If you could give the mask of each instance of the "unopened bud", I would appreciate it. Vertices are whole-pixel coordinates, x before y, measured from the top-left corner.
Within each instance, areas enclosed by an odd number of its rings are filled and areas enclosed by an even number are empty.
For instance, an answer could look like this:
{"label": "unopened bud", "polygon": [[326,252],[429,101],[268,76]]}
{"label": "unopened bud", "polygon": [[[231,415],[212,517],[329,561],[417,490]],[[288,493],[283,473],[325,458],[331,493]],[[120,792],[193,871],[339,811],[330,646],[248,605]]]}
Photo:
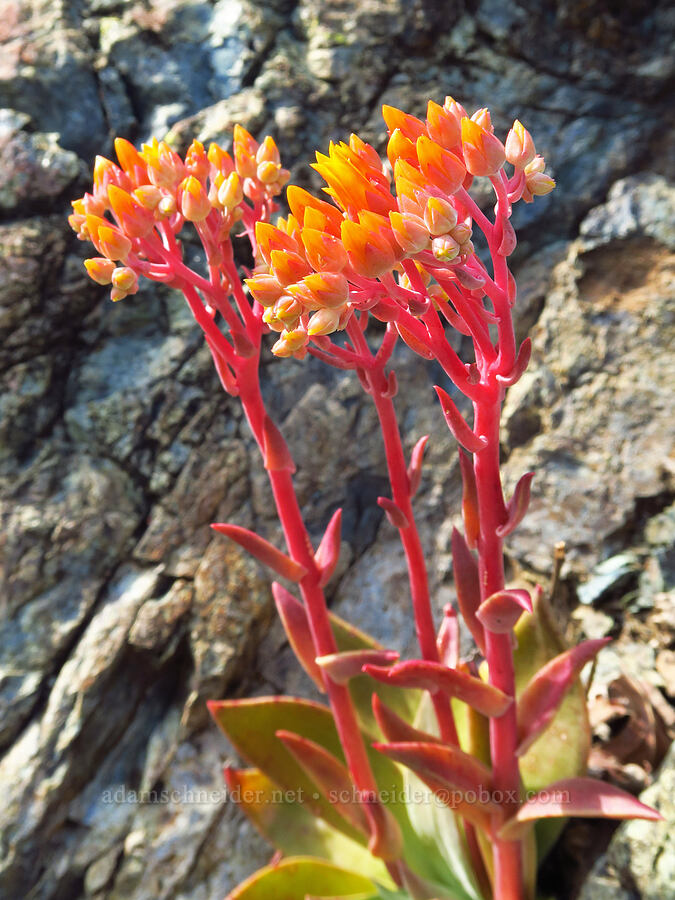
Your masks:
{"label": "unopened bud", "polygon": [[460,253],[460,245],[448,235],[436,237],[432,240],[432,253],[437,260],[444,262],[452,261]]}
{"label": "unopened bud", "polygon": [[264,161],[258,164],[256,172],[257,179],[267,186],[276,182],[279,176],[281,168],[280,164],[270,161]]}
{"label": "unopened bud", "polygon": [[133,195],[142,207],[153,211],[158,207],[164,196],[159,188],[153,185],[142,185],[135,189]]}
{"label": "unopened bud", "polygon": [[113,271],[116,269],[115,264],[113,261],[103,257],[95,257],[84,261],[85,267],[90,277],[97,283],[101,285],[107,285],[111,283]]}
{"label": "unopened bud", "polygon": [[162,198],[157,207],[158,213],[163,217],[169,217],[173,215],[177,212],[177,204],[174,196],[169,195]]}
{"label": "unopened bud", "polygon": [[181,212],[186,220],[194,222],[199,222],[204,220],[209,214],[212,208],[203,185],[197,178],[191,175],[184,179],[179,188],[181,208]]}
{"label": "unopened bud", "polygon": [[334,332],[338,329],[343,309],[340,308],[332,309],[319,309],[310,317],[307,332],[310,337],[321,335],[327,335]]}
{"label": "unopened bud", "polygon": [[138,289],[138,278],[134,270],[129,267],[116,267],[112,273],[112,283],[114,287],[122,291],[126,294],[136,293]]}
{"label": "unopened bud", "polygon": [[472,234],[471,226],[463,222],[456,225],[451,230],[451,236],[459,245],[463,244],[471,238]]}
{"label": "unopened bud", "polygon": [[534,159],[536,151],[534,143],[530,133],[527,131],[519,120],[515,120],[513,125],[507,136],[505,143],[505,153],[507,161],[513,165],[516,169],[523,169]]}
{"label": "unopened bud", "polygon": [[551,192],[556,186],[554,179],[544,173],[535,173],[527,176],[526,181],[527,189],[535,196],[543,196]]}
{"label": "unopened bud", "polygon": [[430,233],[434,236],[442,235],[452,230],[457,223],[457,214],[453,205],[447,199],[432,196],[428,199],[424,214],[424,221]]}
{"label": "unopened bud", "polygon": [[219,204],[226,209],[231,210],[243,202],[244,196],[241,179],[237,172],[233,170],[222,182],[218,190],[217,197]]}
{"label": "unopened bud", "polygon": [[280,156],[275,142],[272,137],[266,136],[258,148],[255,156],[256,162],[259,165],[265,162],[271,162],[278,166],[280,165]]}
{"label": "unopened bud", "polygon": [[430,234],[424,220],[417,215],[410,213],[404,213],[390,212],[389,217],[394,237],[399,245],[406,254],[414,254],[428,248],[430,241]]}

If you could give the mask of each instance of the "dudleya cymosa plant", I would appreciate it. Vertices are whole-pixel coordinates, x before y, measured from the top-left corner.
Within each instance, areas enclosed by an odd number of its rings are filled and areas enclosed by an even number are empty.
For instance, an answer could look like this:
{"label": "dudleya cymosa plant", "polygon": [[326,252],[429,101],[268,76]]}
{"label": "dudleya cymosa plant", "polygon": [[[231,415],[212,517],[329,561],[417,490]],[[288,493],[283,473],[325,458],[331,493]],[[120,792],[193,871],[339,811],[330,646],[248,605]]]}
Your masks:
{"label": "dudleya cymosa plant", "polygon": [[[527,513],[533,473],[524,473],[508,500],[503,494],[499,457],[500,413],[506,389],[520,378],[530,361],[530,339],[517,346],[512,316],[517,291],[508,261],[516,245],[511,209],[555,188],[529,132],[516,120],[503,143],[495,134],[487,108],[470,115],[449,96],[442,106],[430,100],[425,121],[385,106],[388,165],[357,135],[318,154],[314,167],[326,182],[327,200],[291,185],[285,193],[290,215],[271,221],[288,176],[271,137],[259,143],[239,125],[234,128],[233,153],[194,141],[183,159],[164,142],[153,141],[138,151],[123,138],[116,141],[118,164],[97,157],[93,191],[73,203],[72,227],[101,254],[85,262],[89,273],[118,300],[136,293],[142,276],[181,290],[206,340],[224,390],[240,399],[267,473],[287,546],[283,550],[235,523],[213,524],[282,578],[271,587],[289,642],[327,703],[282,697],[213,701],[212,715],[250,768],[227,767],[225,777],[233,798],[278,851],[272,862],[230,893],[231,899],[332,897],[461,900],[530,900],[535,897],[537,866],[567,816],[657,819],[658,814],[619,789],[586,777],[589,729],[579,673],[606,643],[600,639],[566,648],[551,619],[544,591],[505,584],[503,543]],[[336,509],[317,548],[311,544],[294,489],[292,455],[262,396],[258,375],[264,336],[276,331],[272,354],[301,359],[308,353],[341,370],[353,370],[374,404],[382,431],[391,492],[377,500],[400,537],[408,567],[411,603],[421,658],[408,661],[329,612],[323,590],[335,572],[340,550],[341,511]],[[452,552],[458,611],[448,606],[440,624],[434,621],[425,558],[413,511],[428,436],[421,436],[406,459],[396,415],[397,380],[390,361],[398,341],[442,368],[452,385],[435,388],[442,413],[459,446],[464,533],[452,532]],[[184,263],[179,234],[191,222],[204,247],[205,267],[200,273]],[[242,284],[234,258],[232,239],[248,239],[255,263]],[[485,213],[469,191],[475,178],[486,179],[495,195],[494,213]],[[457,330],[473,343],[473,360],[463,361],[448,341],[448,331]],[[459,627],[468,629],[478,650],[470,662],[459,659]],[[471,423],[463,416],[451,394],[464,394],[474,410]],[[486,249],[482,259],[472,241],[476,228]]]}

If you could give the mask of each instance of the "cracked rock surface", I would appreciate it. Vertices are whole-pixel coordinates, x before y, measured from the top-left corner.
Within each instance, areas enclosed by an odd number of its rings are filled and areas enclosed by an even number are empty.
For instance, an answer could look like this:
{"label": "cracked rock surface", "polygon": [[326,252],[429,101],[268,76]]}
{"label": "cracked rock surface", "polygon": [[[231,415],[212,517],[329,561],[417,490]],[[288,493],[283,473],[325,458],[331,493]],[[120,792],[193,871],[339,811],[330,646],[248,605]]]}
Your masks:
{"label": "cracked rock surface", "polygon": [[[503,446],[508,489],[527,470],[537,471],[530,514],[507,544],[512,570],[549,578],[554,543],[568,544],[563,584],[570,608],[585,597],[584,628],[607,629],[652,686],[671,701],[675,634],[675,440],[673,343],[675,339],[675,159],[672,102],[675,18],[668,2],[445,0],[214,0],[5,0],[0,25],[0,523],[0,898],[40,900],[218,900],[271,854],[223,795],[222,766],[229,749],[204,712],[206,699],[269,692],[311,693],[274,620],[266,572],[208,528],[210,522],[232,520],[280,541],[264,473],[237,404],[223,394],[197,330],[180,298],[150,285],[124,303],[111,305],[83,273],[83,251],[66,224],[69,200],[86,190],[95,154],[110,155],[114,136],[228,141],[233,123],[274,136],[297,184],[309,185],[312,152],[355,131],[384,150],[383,102],[423,115],[427,98],[451,94],[471,108],[488,104],[500,134],[518,117],[531,130],[559,185],[554,193],[518,211],[518,330],[534,336],[533,362],[507,399]],[[334,608],[400,650],[414,650],[406,587],[397,538],[375,502],[385,485],[374,413],[356,382],[315,362],[282,362],[265,358],[264,389],[296,455],[298,490],[312,536],[318,538],[336,506],[344,507],[344,553],[330,595]],[[408,450],[422,433],[431,435],[417,508],[438,610],[453,599],[449,535],[458,518],[459,482],[454,445],[432,400],[431,385],[440,376],[403,351],[397,357],[400,414]],[[668,897],[674,850],[666,832],[630,827],[622,829],[582,897]],[[673,761],[649,790],[667,799]],[[637,631],[646,654],[631,650]]]}

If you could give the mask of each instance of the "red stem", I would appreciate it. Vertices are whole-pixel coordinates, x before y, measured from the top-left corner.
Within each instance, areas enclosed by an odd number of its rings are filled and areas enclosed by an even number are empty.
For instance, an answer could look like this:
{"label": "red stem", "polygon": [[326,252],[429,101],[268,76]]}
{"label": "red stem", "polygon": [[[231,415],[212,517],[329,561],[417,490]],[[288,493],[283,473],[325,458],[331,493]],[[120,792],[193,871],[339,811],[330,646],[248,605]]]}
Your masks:
{"label": "red stem", "polygon": [[[497,534],[497,529],[504,519],[505,509],[499,467],[499,425],[501,406],[500,391],[496,386],[493,391],[492,402],[474,402],[475,431],[488,439],[488,445],[474,457],[480,526],[478,561],[481,586],[482,600],[504,587],[504,574],[502,541]],[[504,715],[490,719],[490,740],[494,789],[500,792],[504,802],[499,815],[495,817],[492,839],[494,862],[494,896],[500,900],[523,900],[522,850],[520,842],[499,840],[496,833],[504,818],[518,805],[520,794],[520,776],[516,753],[517,741],[516,708],[514,702]],[[511,634],[495,634],[486,630],[486,653],[490,683],[515,699],[515,683],[512,651]]]}

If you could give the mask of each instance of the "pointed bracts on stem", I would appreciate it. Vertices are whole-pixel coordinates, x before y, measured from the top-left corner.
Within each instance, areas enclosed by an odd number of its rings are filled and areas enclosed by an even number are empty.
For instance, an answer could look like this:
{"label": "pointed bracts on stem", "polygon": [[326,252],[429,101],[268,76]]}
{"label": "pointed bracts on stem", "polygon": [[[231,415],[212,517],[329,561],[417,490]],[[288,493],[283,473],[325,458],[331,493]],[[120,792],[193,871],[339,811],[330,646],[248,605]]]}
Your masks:
{"label": "pointed bracts on stem", "polygon": [[497,374],[496,380],[505,386],[510,386],[516,383],[522,376],[527,368],[531,357],[532,347],[531,339],[528,337],[523,340],[520,346],[513,368],[508,375],[503,375]]}
{"label": "pointed bracts on stem", "polygon": [[365,665],[387,666],[396,662],[399,658],[398,652],[390,650],[364,649],[339,652],[316,657],[316,664],[335,683],[345,685],[353,678],[363,674],[363,670]]}
{"label": "pointed bracts on stem", "polygon": [[423,459],[425,448],[430,435],[423,435],[416,443],[412,451],[409,465],[407,471],[410,495],[413,498],[419,489],[421,481],[422,467]]}
{"label": "pointed bracts on stem", "polygon": [[470,631],[479,649],[484,653],[485,646],[484,627],[476,615],[481,603],[480,583],[477,563],[458,529],[453,528],[451,541],[453,572],[459,608],[463,619]]}
{"label": "pointed bracts on stem", "polygon": [[297,470],[285,440],[277,426],[269,416],[265,415],[263,423],[263,451],[265,468],[269,471],[286,471],[293,473]]}
{"label": "pointed bracts on stem", "polygon": [[472,458],[459,446],[458,451],[463,488],[462,501],[462,510],[467,546],[472,550],[477,548],[480,531],[480,526],[476,482]]}
{"label": "pointed bracts on stem", "polygon": [[459,661],[460,646],[459,631],[459,624],[457,616],[451,605],[447,604],[444,609],[444,614],[437,638],[437,646],[439,661],[444,665],[453,669],[457,668]]}
{"label": "pointed bracts on stem", "polygon": [[586,640],[555,657],[537,672],[519,696],[517,706],[517,713],[519,745],[516,752],[518,756],[522,756],[547,727],[555,715],[566,693],[582,670],[610,640],[609,638]]}
{"label": "pointed bracts on stem", "polygon": [[368,820],[359,799],[358,793],[346,766],[319,744],[292,732],[280,730],[275,733],[323,794],[335,807],[338,812],[352,825],[365,835],[369,830]]}
{"label": "pointed bracts on stem", "polygon": [[486,439],[482,436],[476,435],[466,421],[448,394],[440,386],[435,386],[435,390],[438,396],[447,425],[458,443],[471,453],[476,453],[484,449],[487,444]]}
{"label": "pointed bracts on stem", "polygon": [[500,828],[499,837],[505,840],[519,840],[531,824],[538,820],[571,816],[596,818],[661,820],[662,816],[655,810],[644,804],[628,793],[612,785],[588,777],[573,777],[558,781],[548,786],[523,804],[515,815]]}
{"label": "pointed bracts on stem", "polygon": [[388,742],[400,742],[443,743],[439,738],[415,728],[391,709],[379,698],[377,694],[373,693],[372,698],[373,713],[380,729]]}
{"label": "pointed bracts on stem", "polygon": [[484,715],[494,717],[502,716],[512,703],[512,699],[496,688],[458,669],[451,669],[440,663],[422,660],[407,660],[388,668],[370,665],[364,666],[364,672],[379,681],[401,687],[416,688],[426,690],[433,694],[439,692],[463,701]]}
{"label": "pointed bracts on stem", "polygon": [[397,821],[390,810],[375,797],[369,803],[367,798],[363,798],[365,812],[370,830],[370,836],[368,847],[372,855],[387,861],[395,862],[401,857],[403,850],[403,835]]}
{"label": "pointed bracts on stem", "polygon": [[377,500],[378,505],[383,509],[389,522],[396,528],[400,530],[406,529],[410,526],[410,522],[405,514],[395,502],[389,498],[380,495]]}
{"label": "pointed bracts on stem", "polygon": [[323,587],[328,583],[338,563],[341,546],[341,533],[342,509],[338,508],[333,514],[325,530],[319,546],[314,554],[315,562],[320,572],[319,586]]}
{"label": "pointed bracts on stem", "polygon": [[477,612],[477,617],[487,631],[498,634],[510,633],[524,611],[532,613],[532,602],[529,592],[523,589],[499,590],[482,602]]}
{"label": "pointed bracts on stem", "polygon": [[496,529],[498,537],[503,538],[512,533],[524,518],[527,512],[529,506],[531,490],[531,484],[535,474],[534,472],[528,472],[521,477],[516,485],[513,495],[507,504],[506,509],[506,521]]}
{"label": "pointed bracts on stem", "polygon": [[234,541],[258,559],[263,564],[268,566],[283,577],[293,582],[299,582],[307,574],[307,570],[299,563],[293,560],[266,540],[248,529],[228,523],[214,523],[210,527]]}
{"label": "pointed bracts on stem", "polygon": [[277,582],[272,582],[272,591],[277,611],[292,649],[308,675],[321,692],[325,691],[323,675],[315,660],[316,656],[316,651],[307,614],[304,606],[285,588]]}

